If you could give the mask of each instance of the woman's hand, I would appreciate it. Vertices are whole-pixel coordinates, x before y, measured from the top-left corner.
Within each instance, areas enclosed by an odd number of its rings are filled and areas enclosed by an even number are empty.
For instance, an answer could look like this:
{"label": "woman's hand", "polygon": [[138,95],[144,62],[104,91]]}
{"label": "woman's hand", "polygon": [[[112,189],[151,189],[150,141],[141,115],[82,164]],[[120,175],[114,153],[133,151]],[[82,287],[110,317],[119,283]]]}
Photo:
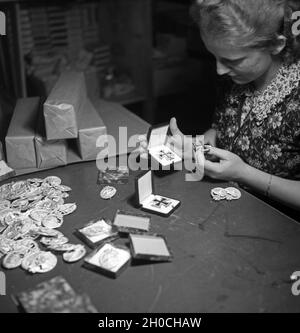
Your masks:
{"label": "woman's hand", "polygon": [[204,143],[205,145],[209,145],[215,147],[216,147],[217,135],[217,131],[214,129],[210,129],[204,133]]}
{"label": "woman's hand", "polygon": [[168,137],[168,144],[171,145],[172,149],[174,150],[176,154],[185,159],[189,159],[192,160],[193,154],[193,143],[192,136],[187,136],[182,133],[178,128],[176,118],[172,118],[170,121],[170,128],[171,136]]}
{"label": "woman's hand", "polygon": [[[167,143],[175,152],[179,156],[186,159],[192,159],[193,155],[192,146],[192,136],[187,136],[182,133],[179,129],[177,125],[176,118],[172,118],[170,121],[170,130],[171,134],[168,138]],[[148,154],[148,144],[147,139],[145,135],[141,135],[138,139],[139,143],[139,147],[137,149],[138,154],[143,158],[147,158]]]}
{"label": "woman's hand", "polygon": [[213,147],[211,147],[208,155],[219,160],[216,162],[206,159],[204,168],[205,170],[205,175],[206,175],[214,179],[217,179],[229,181],[239,181],[243,178],[243,174],[247,168],[247,164],[237,155],[228,151],[220,149]]}
{"label": "woman's hand", "polygon": [[135,150],[141,158],[147,159],[148,157],[148,147],[147,136],[145,135],[141,135],[138,137],[138,141],[139,145],[137,149]]}

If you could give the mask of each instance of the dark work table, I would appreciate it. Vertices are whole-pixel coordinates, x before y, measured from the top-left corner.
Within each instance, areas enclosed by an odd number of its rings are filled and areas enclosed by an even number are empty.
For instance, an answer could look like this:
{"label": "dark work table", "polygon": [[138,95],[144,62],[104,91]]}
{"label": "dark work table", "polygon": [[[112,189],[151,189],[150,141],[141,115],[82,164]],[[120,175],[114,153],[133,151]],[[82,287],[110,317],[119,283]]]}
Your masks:
{"label": "dark work table", "polygon": [[[20,268],[10,271],[4,270],[7,282],[7,296],[0,296],[0,312],[18,312],[17,308],[12,300],[11,295],[21,292],[55,276],[62,275],[76,291],[87,293],[100,313],[126,312],[131,313],[202,312],[300,312],[300,297],[293,296],[291,290],[292,284],[290,277],[294,271],[300,271],[300,225],[243,190],[241,200],[229,202],[214,202],[210,196],[210,189],[219,186],[227,187],[227,183],[213,183],[208,180],[200,182],[185,182],[185,171],[166,174],[162,177],[155,176],[155,193],[181,200],[181,206],[168,218],[151,215],[151,231],[165,236],[174,256],[172,263],[161,263],[130,266],[116,279],[112,279],[82,267],[83,260],[73,264],[67,264],[58,255],[58,264],[54,270],[45,274],[30,275]],[[117,209],[141,212],[132,205],[132,196],[134,192],[134,178],[139,172],[131,172],[129,184],[125,185],[115,185],[119,193],[109,201],[102,200],[99,195],[101,187],[96,184],[98,171],[95,162],[86,162],[37,173],[33,175],[23,175],[16,179],[23,179],[53,175],[59,176],[64,184],[73,187],[67,202],[76,202],[78,207],[74,213],[65,217],[63,226],[59,230],[63,231],[71,242],[83,243],[72,233],[95,217],[106,217],[112,219]],[[117,243],[127,241],[120,239]]]}

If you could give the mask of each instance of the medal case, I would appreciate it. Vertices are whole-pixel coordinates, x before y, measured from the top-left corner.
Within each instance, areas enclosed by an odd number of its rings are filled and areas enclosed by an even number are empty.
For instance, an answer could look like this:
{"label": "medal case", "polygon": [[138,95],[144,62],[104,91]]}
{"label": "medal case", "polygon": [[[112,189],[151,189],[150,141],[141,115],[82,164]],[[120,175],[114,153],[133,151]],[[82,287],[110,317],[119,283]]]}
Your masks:
{"label": "medal case", "polygon": [[130,245],[132,257],[135,260],[151,261],[160,262],[172,261],[173,257],[172,253],[167,244],[166,240],[163,236],[155,234],[150,234],[140,235],[130,234],[129,237],[130,241]]}
{"label": "medal case", "polygon": [[128,234],[130,233],[139,234],[143,234],[149,232],[150,228],[150,222],[151,218],[149,215],[143,214],[131,213],[126,211],[118,210],[117,211],[114,218],[113,225],[120,233]]}
{"label": "medal case", "polygon": [[102,218],[100,219],[92,220],[81,228],[76,230],[75,235],[84,242],[91,248],[95,248],[105,242],[111,241],[119,238],[118,231],[111,223],[108,219]]}
{"label": "medal case", "polygon": [[136,193],[136,202],[138,207],[145,211],[165,217],[169,216],[180,206],[181,202],[178,200],[159,195],[155,194],[154,189],[153,175],[151,170],[150,170],[137,177],[135,181]]}
{"label": "medal case", "polygon": [[178,155],[176,153],[168,143],[167,141],[169,132],[169,124],[164,124],[153,126],[149,129],[147,137],[148,145],[148,154],[150,155],[151,159],[158,163],[159,167],[163,169],[169,167],[174,167],[175,164],[182,161],[182,158]]}
{"label": "medal case", "polygon": [[100,246],[87,256],[84,260],[84,265],[86,268],[102,274],[112,278],[117,278],[129,265],[131,261],[131,256],[130,252],[126,247],[120,246],[115,245],[111,243],[105,243]]}

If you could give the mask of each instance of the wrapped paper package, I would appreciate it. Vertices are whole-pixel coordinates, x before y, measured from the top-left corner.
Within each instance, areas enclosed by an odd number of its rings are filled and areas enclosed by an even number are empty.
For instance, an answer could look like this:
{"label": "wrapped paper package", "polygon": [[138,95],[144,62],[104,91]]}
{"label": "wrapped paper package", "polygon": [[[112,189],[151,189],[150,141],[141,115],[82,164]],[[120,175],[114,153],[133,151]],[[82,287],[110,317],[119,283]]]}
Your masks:
{"label": "wrapped paper package", "polygon": [[40,113],[37,124],[35,141],[36,157],[37,163],[36,167],[40,169],[47,168],[62,166],[67,164],[67,145],[66,140],[52,140],[48,141],[45,137],[45,126],[43,117],[41,112]]}
{"label": "wrapped paper package", "polygon": [[10,124],[5,140],[6,144],[7,160],[10,166],[15,169],[23,169],[36,167],[35,136],[36,123],[40,104],[40,97],[34,97],[32,98],[24,98],[18,100]]}
{"label": "wrapped paper package", "polygon": [[96,142],[100,136],[106,136],[106,127],[103,122],[99,114],[95,109],[93,105],[88,98],[82,105],[82,106],[78,115],[78,137],[77,142],[80,155],[83,160],[94,160],[99,152],[99,148],[96,147]]}
{"label": "wrapped paper package", "polygon": [[2,181],[11,178],[9,177],[14,177],[16,174],[16,172],[8,166],[7,165],[4,160],[0,160],[0,181]]}
{"label": "wrapped paper package", "polygon": [[86,87],[84,73],[68,71],[62,74],[58,80],[44,104],[44,113],[46,136],[48,140],[65,139],[78,138],[78,132],[77,115],[81,107],[81,105],[86,99]]}

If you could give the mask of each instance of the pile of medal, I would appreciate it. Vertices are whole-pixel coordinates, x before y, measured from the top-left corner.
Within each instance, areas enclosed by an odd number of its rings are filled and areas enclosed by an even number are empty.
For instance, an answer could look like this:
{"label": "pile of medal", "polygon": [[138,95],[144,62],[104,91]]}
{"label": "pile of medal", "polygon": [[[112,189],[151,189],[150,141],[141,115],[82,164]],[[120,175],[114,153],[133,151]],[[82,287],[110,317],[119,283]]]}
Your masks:
{"label": "pile of medal", "polygon": [[241,198],[241,192],[237,189],[233,187],[224,188],[218,187],[211,190],[211,195],[214,201],[228,200],[227,201],[237,200]]}
{"label": "pile of medal", "polygon": [[[69,197],[70,187],[61,184],[61,179],[55,176],[51,176],[44,179],[36,178],[30,179],[23,181],[11,182],[0,187],[0,258],[3,257],[2,266],[7,269],[13,269],[21,266],[24,269],[32,273],[44,273],[53,269],[57,263],[57,257],[51,252],[63,254],[64,261],[69,262],[74,262],[79,260],[87,253],[83,245],[70,244],[67,239],[61,232],[56,229],[62,226],[64,217],[74,212],[77,208],[75,203],[64,204],[64,199]],[[43,246],[43,250],[40,249],[39,245]]]}

